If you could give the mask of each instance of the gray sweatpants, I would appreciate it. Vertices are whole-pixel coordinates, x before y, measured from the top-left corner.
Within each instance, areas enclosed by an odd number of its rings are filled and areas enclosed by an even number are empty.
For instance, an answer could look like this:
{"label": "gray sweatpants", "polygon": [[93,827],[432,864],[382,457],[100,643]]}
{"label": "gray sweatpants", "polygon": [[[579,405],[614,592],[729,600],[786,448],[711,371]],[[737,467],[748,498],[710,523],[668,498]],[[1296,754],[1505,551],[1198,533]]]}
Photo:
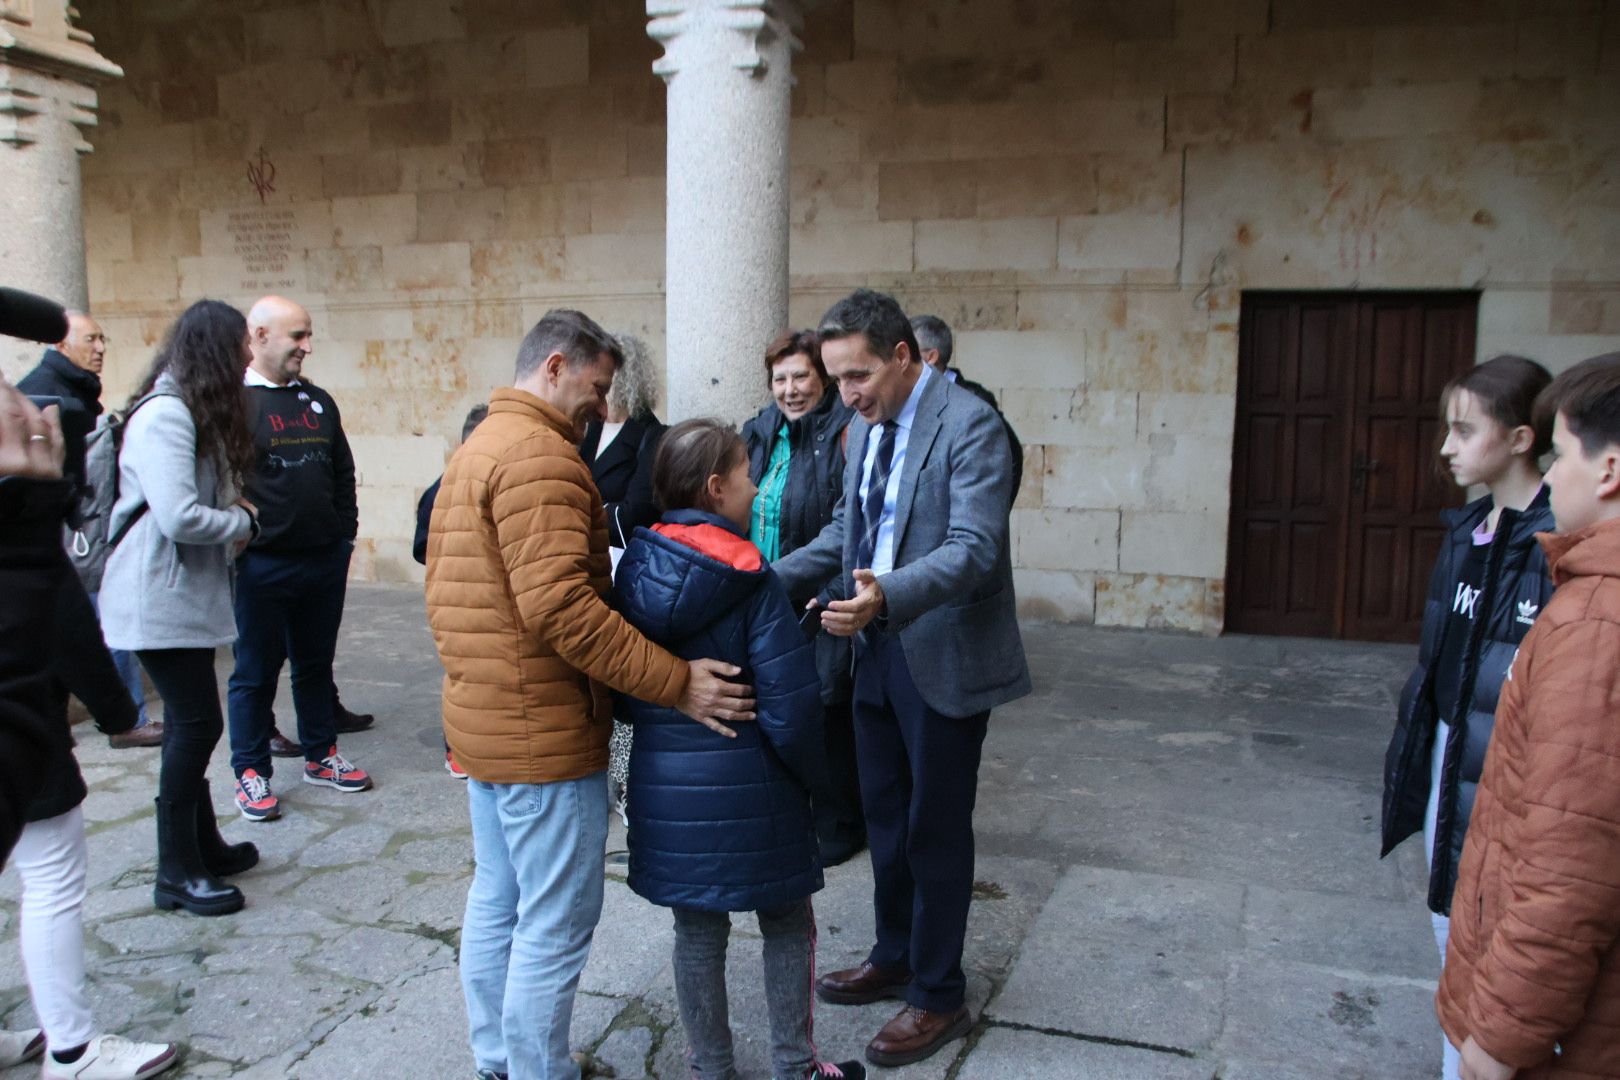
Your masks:
{"label": "gray sweatpants", "polygon": [[[729,1024],[725,964],[731,919],[727,913],[675,908],[674,978],[678,1005],[691,1050],[692,1076],[701,1080],[736,1080],[732,1036]],[[803,1080],[814,1064],[812,1037],[812,994],[814,977],[815,925],[809,898],[782,910],[756,912],[763,941],[764,987],[770,1022],[773,1070],[778,1080]]]}

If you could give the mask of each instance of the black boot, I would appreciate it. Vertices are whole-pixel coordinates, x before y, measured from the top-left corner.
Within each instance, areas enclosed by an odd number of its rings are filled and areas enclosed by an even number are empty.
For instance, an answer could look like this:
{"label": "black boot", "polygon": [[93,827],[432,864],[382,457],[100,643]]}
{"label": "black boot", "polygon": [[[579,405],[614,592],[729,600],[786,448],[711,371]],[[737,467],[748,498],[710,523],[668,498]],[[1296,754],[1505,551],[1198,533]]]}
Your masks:
{"label": "black boot", "polygon": [[197,915],[210,916],[234,913],[244,906],[244,896],[236,887],[220,882],[204,864],[198,847],[197,824],[198,811],[193,797],[183,800],[157,799],[158,865],[154,896],[154,905],[163,910],[185,909]]}
{"label": "black boot", "polygon": [[204,865],[210,873],[219,878],[237,875],[257,865],[260,857],[258,849],[252,842],[227,843],[219,832],[208,782],[204,780],[200,785],[196,811],[198,848]]}

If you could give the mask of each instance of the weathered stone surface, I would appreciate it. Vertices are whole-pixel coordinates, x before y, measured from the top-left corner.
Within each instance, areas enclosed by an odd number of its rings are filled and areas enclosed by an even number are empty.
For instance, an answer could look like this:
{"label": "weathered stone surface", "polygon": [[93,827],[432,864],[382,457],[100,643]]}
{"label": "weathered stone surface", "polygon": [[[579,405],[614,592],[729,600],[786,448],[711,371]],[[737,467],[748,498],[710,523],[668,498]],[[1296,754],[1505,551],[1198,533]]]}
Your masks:
{"label": "weathered stone surface", "polygon": [[[357,9],[220,2],[175,34],[165,13],[84,0],[82,24],[130,78],[107,86],[81,171],[87,272],[82,276],[115,341],[105,374],[110,398],[131,389],[176,310],[202,294],[250,303],[226,220],[245,209],[286,208],[298,217],[278,287],[319,308],[317,375],[325,385],[410,386],[406,400],[344,410],[355,436],[395,440],[432,428],[510,376],[482,358],[556,305],[648,323],[662,349],[665,315],[758,309],[753,297],[664,305],[666,194],[694,169],[770,162],[788,202],[789,303],[724,351],[738,376],[717,379],[700,346],[677,343],[675,364],[694,363],[695,412],[743,413],[763,401],[748,358],[785,322],[805,326],[856,284],[892,289],[910,310],[935,310],[962,330],[965,368],[1025,413],[1030,450],[1094,445],[1146,460],[1122,491],[1040,457],[1018,509],[1124,513],[1117,578],[1096,589],[1088,565],[1023,565],[1022,583],[1049,614],[1216,630],[1224,612],[1224,530],[1242,294],[1259,289],[1480,289],[1477,355],[1519,351],[1557,368],[1620,346],[1613,123],[1620,87],[1608,73],[1617,23],[1586,3],[1520,12],[1507,5],[1356,5],[1226,0],[1073,5],[926,2],[811,6],[791,75],[785,145],[682,161],[693,140],[675,130],[676,176],[666,179],[671,93],[650,67],[658,52],[640,10],[476,0],[439,12],[405,1]],[[439,471],[369,478],[353,574],[414,578],[408,503]],[[6,150],[0,188],[19,207],[68,191],[36,170],[44,144]],[[69,214],[36,216],[54,239],[11,252],[11,265],[78,259]],[[1104,394],[1137,400],[1138,428],[1129,435],[1071,407]],[[1183,558],[1142,513],[1215,522]],[[1071,362],[1048,365],[1051,331],[1081,337]],[[0,365],[13,378],[37,358],[33,348],[6,347]],[[704,111],[697,131],[719,132],[736,103]],[[459,372],[456,401],[418,399],[448,381],[443,367]],[[737,219],[735,201],[698,227],[710,233]],[[989,355],[965,333],[1006,333]],[[295,49],[312,62],[291,79],[284,58]]]}
{"label": "weathered stone surface", "polygon": [[956,1076],[961,1080],[1020,1080],[1032,1076],[1057,1077],[1085,1077],[1094,1080],[1209,1080],[1209,1063],[1168,1053],[1077,1040],[1049,1034],[989,1027]]}

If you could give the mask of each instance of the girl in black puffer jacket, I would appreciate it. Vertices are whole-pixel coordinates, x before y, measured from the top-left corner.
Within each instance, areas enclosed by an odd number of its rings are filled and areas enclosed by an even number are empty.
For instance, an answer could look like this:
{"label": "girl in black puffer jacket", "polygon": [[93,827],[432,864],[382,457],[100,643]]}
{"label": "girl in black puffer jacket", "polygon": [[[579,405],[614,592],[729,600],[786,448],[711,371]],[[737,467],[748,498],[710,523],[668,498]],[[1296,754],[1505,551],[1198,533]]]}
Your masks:
{"label": "girl in black puffer jacket", "polygon": [[[1449,927],[1448,917],[1466,830],[1492,729],[1498,696],[1522,639],[1554,590],[1536,534],[1555,527],[1537,461],[1547,450],[1551,431],[1532,416],[1535,398],[1552,378],[1543,367],[1525,358],[1502,356],[1485,362],[1452,382],[1441,395],[1447,434],[1440,452],[1458,486],[1484,485],[1490,493],[1465,507],[1441,514],[1448,529],[1432,576],[1423,622],[1419,661],[1402,694],[1397,725],[1385,758],[1381,855],[1421,829],[1430,866],[1428,901],[1443,960]],[[1457,1077],[1457,1052],[1446,1043],[1443,1078]]]}

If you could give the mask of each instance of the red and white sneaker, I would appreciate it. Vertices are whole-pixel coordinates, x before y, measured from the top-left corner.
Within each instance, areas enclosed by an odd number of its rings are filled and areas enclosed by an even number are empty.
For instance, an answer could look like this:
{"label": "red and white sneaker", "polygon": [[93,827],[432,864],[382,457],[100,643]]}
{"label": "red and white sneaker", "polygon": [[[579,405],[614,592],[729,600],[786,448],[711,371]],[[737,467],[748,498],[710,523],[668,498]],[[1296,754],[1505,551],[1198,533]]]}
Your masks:
{"label": "red and white sneaker", "polygon": [[237,780],[235,791],[236,806],[243,817],[251,821],[268,821],[279,817],[279,802],[271,790],[269,780],[252,769],[247,769]]}
{"label": "red and white sneaker", "polygon": [[454,757],[453,752],[447,750],[445,756],[445,768],[454,778],[462,780],[468,779],[468,773],[459,766]]}
{"label": "red and white sneaker", "polygon": [[328,786],[340,791],[348,793],[363,791],[372,787],[372,781],[368,774],[342,757],[334,743],[326,757],[319,762],[306,762],[303,771],[304,783]]}

